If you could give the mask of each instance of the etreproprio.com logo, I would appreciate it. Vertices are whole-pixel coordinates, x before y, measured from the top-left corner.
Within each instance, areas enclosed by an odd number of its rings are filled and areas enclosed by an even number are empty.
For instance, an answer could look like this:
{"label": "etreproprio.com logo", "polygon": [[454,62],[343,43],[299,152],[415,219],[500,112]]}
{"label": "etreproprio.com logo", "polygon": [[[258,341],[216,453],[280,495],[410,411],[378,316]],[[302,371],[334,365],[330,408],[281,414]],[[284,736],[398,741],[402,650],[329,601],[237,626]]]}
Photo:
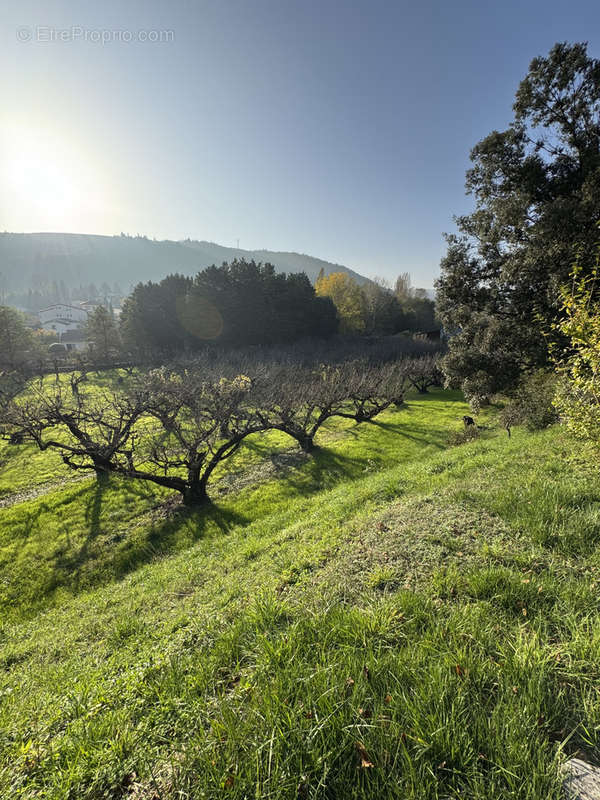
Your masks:
{"label": "etreproprio.com logo", "polygon": [[81,42],[104,45],[114,43],[126,44],[131,43],[170,43],[174,41],[174,30],[144,29],[137,30],[121,29],[94,29],[76,25],[65,28],[58,28],[46,25],[21,26],[16,29],[16,38],[19,43],[62,43]]}

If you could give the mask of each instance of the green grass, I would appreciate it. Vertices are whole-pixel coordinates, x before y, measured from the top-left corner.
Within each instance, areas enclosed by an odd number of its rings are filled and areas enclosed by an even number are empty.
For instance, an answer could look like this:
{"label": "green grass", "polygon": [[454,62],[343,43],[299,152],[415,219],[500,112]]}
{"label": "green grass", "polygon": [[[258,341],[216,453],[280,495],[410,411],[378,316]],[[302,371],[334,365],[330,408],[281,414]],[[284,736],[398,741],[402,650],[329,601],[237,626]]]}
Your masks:
{"label": "green grass", "polygon": [[[557,427],[534,435],[517,429],[510,440],[493,429],[493,409],[480,440],[448,449],[448,433],[459,429],[466,407],[455,393],[435,392],[365,425],[333,424],[321,435],[315,457],[295,460],[290,442],[281,436],[258,437],[236,455],[236,480],[213,485],[213,506],[194,513],[167,514],[162,495],[143,485],[112,480],[52,487],[41,497],[0,510],[0,605],[4,616],[0,631],[0,796],[67,798],[550,798],[559,796],[558,764],[573,752],[597,763],[600,758],[600,639],[599,578],[600,490],[594,456]],[[14,462],[25,457],[15,446],[0,473],[12,492],[21,489]],[[51,482],[69,474],[47,464]],[[272,451],[282,451],[289,461],[270,463]]]}
{"label": "green grass", "polygon": [[[334,420],[317,438],[321,446],[312,458],[304,459],[289,437],[278,433],[252,437],[226,466],[247,487],[227,494],[227,485],[221,485],[225,466],[216,472],[211,492],[215,502],[206,510],[188,517],[164,518],[160,506],[169,493],[149,484],[114,479],[100,484],[93,477],[46,494],[36,500],[0,510],[0,569],[5,578],[0,588],[0,610],[6,615],[36,612],[57,597],[118,578],[156,556],[189,546],[200,538],[213,536],[260,521],[274,527],[285,525],[310,508],[314,495],[328,488],[363,478],[392,464],[414,460],[443,449],[449,427],[458,427],[463,405],[451,394],[441,397],[439,393],[418,401],[411,400],[402,411],[383,414],[376,422],[357,425],[346,420]],[[297,464],[282,470],[274,469],[269,456],[284,451],[299,459]],[[51,453],[42,453],[51,465],[47,469],[56,481],[74,478],[61,462],[56,466]],[[23,485],[10,479],[19,468],[10,463],[0,475],[13,491],[20,491]],[[31,445],[10,448],[18,465],[29,456]]]}

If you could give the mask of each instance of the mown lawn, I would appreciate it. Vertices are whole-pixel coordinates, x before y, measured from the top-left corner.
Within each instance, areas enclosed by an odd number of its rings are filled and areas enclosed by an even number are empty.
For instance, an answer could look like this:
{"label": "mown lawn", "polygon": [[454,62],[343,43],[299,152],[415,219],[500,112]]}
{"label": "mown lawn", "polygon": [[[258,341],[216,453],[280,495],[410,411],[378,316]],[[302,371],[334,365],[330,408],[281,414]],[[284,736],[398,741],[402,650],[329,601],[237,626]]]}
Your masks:
{"label": "mown lawn", "polygon": [[411,397],[406,409],[383,414],[374,424],[331,426],[320,438],[321,449],[310,460],[296,458],[288,440],[258,438],[236,457],[236,480],[213,485],[214,505],[197,513],[170,512],[162,496],[142,485],[85,481],[0,510],[1,585],[0,672],[1,796],[67,798],[558,798],[558,765],[574,752],[597,764],[600,759],[600,651],[599,576],[600,494],[595,456],[557,428],[533,434],[517,429],[510,440],[493,428],[493,410],[479,441],[448,449],[448,432],[458,430],[466,406],[452,393],[436,392],[424,398]]}

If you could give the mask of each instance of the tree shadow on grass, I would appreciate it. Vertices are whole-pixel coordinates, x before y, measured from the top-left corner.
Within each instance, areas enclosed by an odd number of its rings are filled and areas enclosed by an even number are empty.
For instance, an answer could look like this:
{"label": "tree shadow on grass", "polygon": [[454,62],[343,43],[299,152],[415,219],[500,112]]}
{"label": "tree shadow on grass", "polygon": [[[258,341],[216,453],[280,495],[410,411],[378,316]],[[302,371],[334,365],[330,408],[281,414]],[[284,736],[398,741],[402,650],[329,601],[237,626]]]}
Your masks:
{"label": "tree shadow on grass", "polygon": [[[138,481],[121,481],[112,477],[102,477],[89,487],[84,514],[87,528],[83,542],[54,553],[52,576],[48,586],[48,594],[60,586],[75,592],[121,579],[145,564],[187,547],[211,531],[226,535],[233,527],[247,523],[248,519],[238,513],[209,502],[196,508],[188,508],[179,504],[178,499],[164,494],[157,495],[152,488]],[[125,515],[116,521],[110,494],[118,489],[120,502],[127,506],[129,500],[134,506],[133,516]],[[135,514],[141,500],[142,508]]]}
{"label": "tree shadow on grass", "polygon": [[298,496],[307,497],[325,489],[332,488],[343,481],[355,480],[363,476],[370,463],[368,457],[345,456],[325,447],[317,445],[310,455],[310,459],[305,462],[300,470],[287,469],[276,479],[283,481],[297,492]]}
{"label": "tree shadow on grass", "polygon": [[[364,455],[345,455],[320,443],[317,433],[317,442],[307,461],[304,461],[299,469],[285,467],[277,473],[275,480],[283,482],[299,496],[308,497],[324,489],[330,489],[342,482],[359,480],[372,471],[377,462],[377,453],[366,450]],[[401,424],[374,419],[351,425],[343,430],[343,435],[358,439],[365,427],[371,425],[391,434],[410,440],[428,447],[432,446],[442,450],[447,448],[443,435],[444,431],[437,429],[429,431],[424,425],[423,435],[406,432],[405,426]],[[293,446],[282,451],[290,454],[303,452],[298,448]],[[259,449],[247,444],[252,449]],[[263,451],[262,455],[269,456]]]}
{"label": "tree shadow on grass", "polygon": [[[384,422],[380,420],[371,420],[370,424],[378,427],[388,432],[416,442],[421,442],[427,445],[431,445],[439,449],[446,449],[446,443],[440,439],[442,432],[438,429],[432,429],[430,434],[416,435],[413,433],[408,433],[404,426],[398,423]],[[414,430],[414,425],[411,429]]]}
{"label": "tree shadow on grass", "polygon": [[269,458],[275,453],[285,452],[293,448],[293,445],[296,444],[292,437],[287,437],[277,442],[271,443],[265,442],[265,439],[259,434],[254,434],[246,438],[243,443],[241,451],[247,450],[262,458]]}

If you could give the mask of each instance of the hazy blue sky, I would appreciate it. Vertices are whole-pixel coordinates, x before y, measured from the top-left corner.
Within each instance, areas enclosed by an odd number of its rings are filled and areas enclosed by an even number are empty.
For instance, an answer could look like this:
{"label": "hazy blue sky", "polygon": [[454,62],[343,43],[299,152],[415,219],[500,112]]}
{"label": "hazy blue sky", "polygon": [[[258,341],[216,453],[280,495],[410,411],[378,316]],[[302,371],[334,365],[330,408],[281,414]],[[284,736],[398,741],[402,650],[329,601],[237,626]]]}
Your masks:
{"label": "hazy blue sky", "polygon": [[[235,246],[300,251],[345,264],[365,274],[389,276],[408,269],[417,285],[431,286],[444,248],[441,232],[452,229],[452,215],[470,207],[463,188],[470,147],[491,130],[509,123],[514,92],[532,57],[547,52],[556,40],[589,41],[591,55],[600,56],[600,6],[597,2],[447,2],[346,2],[330,0],[195,0],[72,2],[4,2],[1,17],[0,71],[2,83],[0,174],[0,230],[63,230],[96,233],[138,232],[159,238],[199,238]],[[139,31],[173,31],[163,43],[137,42]],[[95,40],[104,35],[116,39],[103,44]],[[54,35],[76,41],[46,41]]]}

